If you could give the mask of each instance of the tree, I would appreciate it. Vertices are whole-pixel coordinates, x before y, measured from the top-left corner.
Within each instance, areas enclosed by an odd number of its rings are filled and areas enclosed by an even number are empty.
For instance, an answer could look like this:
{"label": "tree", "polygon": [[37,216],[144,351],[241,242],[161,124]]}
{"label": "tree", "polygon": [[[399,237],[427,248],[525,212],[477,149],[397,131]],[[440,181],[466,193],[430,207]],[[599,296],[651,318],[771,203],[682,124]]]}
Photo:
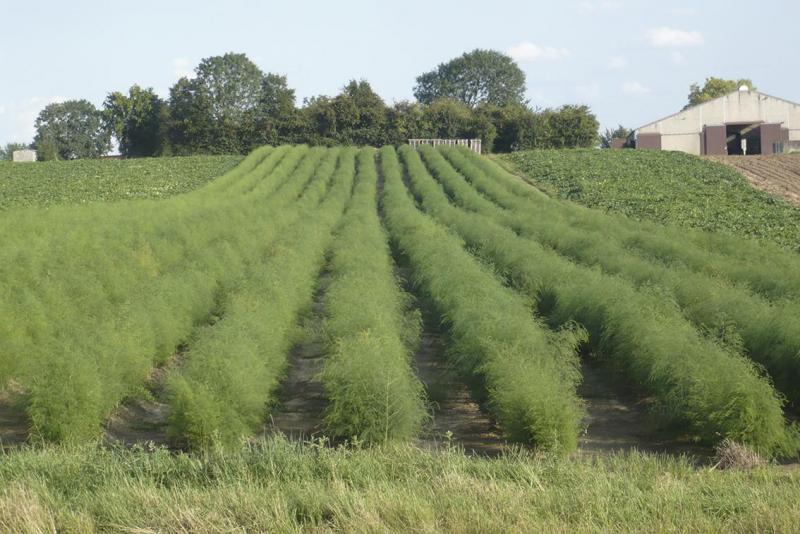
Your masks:
{"label": "tree", "polygon": [[742,86],[746,86],[755,91],[756,88],[750,79],[729,80],[714,77],[710,77],[706,79],[702,89],[697,83],[690,85],[690,92],[688,96],[688,104],[683,108],[685,109],[698,104],[712,100],[738,90]]}
{"label": "tree", "polygon": [[394,104],[387,112],[387,143],[395,145],[402,144],[413,138],[429,138],[434,136],[432,126],[426,113],[426,106],[417,102],[401,101]]}
{"label": "tree", "polygon": [[498,106],[488,104],[477,107],[476,112],[490,121],[496,132],[496,136],[490,148],[494,152],[508,152],[539,147],[542,143],[541,139],[547,137],[541,116],[527,106],[520,104],[511,104],[504,106]]}
{"label": "tree", "polygon": [[633,133],[633,130],[629,130],[620,124],[616,129],[613,130],[606,128],[604,133],[600,137],[601,148],[608,149],[612,148],[612,139],[623,139],[627,140]]}
{"label": "tree", "polygon": [[181,78],[170,91],[170,113],[172,117],[171,139],[178,153],[208,152],[213,153],[244,153],[252,147],[255,130],[256,110],[260,102],[264,73],[243,54],[228,54],[203,59],[195,70],[196,78]]}
{"label": "tree", "polygon": [[295,104],[295,91],[289,87],[285,76],[269,73],[263,79],[258,103],[254,112],[255,133],[252,143],[253,147],[267,144],[274,145],[295,141],[301,128],[299,114]]}
{"label": "tree", "polygon": [[548,147],[553,148],[585,148],[597,146],[599,123],[587,105],[565,105],[555,110],[545,110],[544,115],[548,130]]}
{"label": "tree", "polygon": [[41,111],[35,122],[36,132],[34,143],[41,159],[46,160],[55,157],[62,159],[95,158],[106,154],[110,148],[110,134],[105,125],[102,112],[96,109],[94,105],[85,100],[72,100],[61,103],[50,104]]}
{"label": "tree", "polygon": [[143,89],[137,85],[133,85],[129,90],[127,95],[120,92],[109,93],[104,103],[104,118],[108,128],[118,141],[120,153],[127,157],[155,156],[164,153],[164,128],[168,110],[165,102],[156,94],[152,88]]}
{"label": "tree", "polygon": [[482,147],[486,152],[490,151],[497,132],[488,116],[480,114],[461,102],[453,99],[445,98],[435,101],[424,109],[425,122],[429,124],[431,135],[435,138],[482,138]]}
{"label": "tree", "polygon": [[12,160],[14,151],[28,149],[30,146],[23,143],[15,143],[7,143],[4,147],[0,146],[0,160]]}
{"label": "tree", "polygon": [[372,89],[366,80],[357,81],[353,80],[346,85],[340,94],[333,98],[322,96],[313,98],[307,101],[303,111],[308,131],[303,141],[313,144],[322,144],[326,145],[339,144],[365,145],[380,146],[389,142],[388,123],[389,110],[383,101]]}
{"label": "tree", "polygon": [[495,104],[500,106],[512,103],[524,103],[525,81],[525,74],[510,57],[496,51],[476,49],[450,61],[439,65],[435,70],[425,73],[418,77],[414,93],[415,99],[424,104],[430,104],[441,98],[448,98],[456,100],[470,107],[474,107],[483,103]]}
{"label": "tree", "polygon": [[343,141],[350,144],[380,146],[386,143],[387,114],[388,110],[386,104],[374,91],[369,83],[365,80],[357,81],[352,79],[334,100],[334,105],[337,111],[337,119],[343,132],[349,132],[341,137]]}

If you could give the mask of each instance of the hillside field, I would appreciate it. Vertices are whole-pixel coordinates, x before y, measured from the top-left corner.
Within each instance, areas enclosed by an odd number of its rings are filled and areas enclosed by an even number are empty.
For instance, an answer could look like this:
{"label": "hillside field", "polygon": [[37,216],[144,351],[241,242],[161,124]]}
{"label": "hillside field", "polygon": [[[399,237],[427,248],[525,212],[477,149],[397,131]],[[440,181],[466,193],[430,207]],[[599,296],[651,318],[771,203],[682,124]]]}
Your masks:
{"label": "hillside field", "polygon": [[[624,150],[538,150],[501,155],[497,158],[508,168],[554,196],[606,211],[624,214],[635,219],[728,233],[739,236],[765,238],[791,249],[800,251],[800,208],[777,196],[755,189],[739,172],[728,166],[684,153],[660,151]],[[774,194],[790,191],[783,182],[777,183],[782,189],[764,187]],[[751,158],[728,158],[740,165],[750,165]],[[790,160],[800,160],[797,156],[784,156]],[[800,181],[791,187],[800,187]]]}
{"label": "hillside field", "polygon": [[164,198],[191,191],[233,168],[243,159],[239,156],[192,156],[188,157],[123,159],[92,159],[68,161],[38,162],[34,164],[24,164],[0,161],[0,210],[19,207],[41,207],[137,199],[153,199]]}
{"label": "hillside field", "polygon": [[[775,236],[759,239],[734,235],[738,225],[717,233],[628,218],[549,196],[492,161],[460,147],[380,148],[281,146],[260,148],[239,162],[219,157],[191,172],[188,157],[163,180],[156,171],[139,181],[141,194],[166,181],[178,185],[168,194],[124,200],[134,166],[102,170],[114,184],[112,202],[81,202],[77,187],[64,194],[57,174],[46,175],[64,202],[47,202],[49,184],[8,194],[9,209],[0,213],[0,436],[6,454],[0,465],[0,530],[221,530],[229,529],[459,530],[788,530],[800,519],[793,503],[799,498],[800,404],[800,256]],[[733,212],[754,211],[760,195],[749,196],[734,185],[719,195]],[[793,224],[787,206],[764,201],[756,217]],[[751,470],[727,469],[719,454],[739,450],[759,466]],[[548,157],[564,169],[589,154],[552,152],[520,158]],[[641,160],[636,168],[662,177],[668,160]]]}

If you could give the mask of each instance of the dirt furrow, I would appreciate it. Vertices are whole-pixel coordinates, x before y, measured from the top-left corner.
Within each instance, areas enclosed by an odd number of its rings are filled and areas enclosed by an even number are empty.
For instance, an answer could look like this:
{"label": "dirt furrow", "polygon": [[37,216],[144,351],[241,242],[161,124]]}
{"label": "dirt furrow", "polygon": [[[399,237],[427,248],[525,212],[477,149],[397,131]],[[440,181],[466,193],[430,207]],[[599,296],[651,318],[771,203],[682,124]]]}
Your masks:
{"label": "dirt furrow", "polygon": [[324,332],[324,295],[329,282],[330,274],[326,271],[321,274],[315,290],[313,305],[302,317],[299,324],[301,334],[300,339],[290,352],[286,378],[282,381],[277,397],[277,404],[268,418],[267,433],[279,432],[292,439],[307,440],[322,436],[324,432],[324,412],[327,402],[323,385],[317,378],[323,368],[328,347]]}

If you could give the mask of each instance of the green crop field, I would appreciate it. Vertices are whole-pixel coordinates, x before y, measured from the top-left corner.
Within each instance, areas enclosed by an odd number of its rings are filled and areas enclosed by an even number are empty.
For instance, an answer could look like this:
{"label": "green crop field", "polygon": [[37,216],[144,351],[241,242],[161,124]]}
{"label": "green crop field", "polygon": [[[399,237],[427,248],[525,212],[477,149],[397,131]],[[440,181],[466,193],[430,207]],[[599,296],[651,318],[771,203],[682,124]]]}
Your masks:
{"label": "green crop field", "polygon": [[165,198],[193,190],[231,169],[241,161],[241,156],[193,156],[169,158],[148,158],[121,160],[112,159],[41,162],[34,164],[23,164],[0,161],[0,210],[18,207],[46,206],[134,199],[152,199]]}
{"label": "green crop field", "polygon": [[788,203],[753,188],[743,176],[727,166],[682,153],[661,151],[537,150],[498,156],[502,163],[554,196],[574,201],[590,207],[623,214],[637,219],[679,225],[711,231],[720,231],[741,236],[765,238],[800,252],[800,209]]}
{"label": "green crop field", "polygon": [[[384,530],[791,530],[798,521],[800,431],[795,423],[800,405],[800,255],[771,241],[639,221],[550,197],[494,162],[460,147],[381,148],[283,146],[260,148],[225,173],[166,198],[38,206],[0,211],[0,437],[7,452],[0,466],[0,530],[160,530],[303,529]],[[724,469],[733,450],[752,470]],[[129,169],[120,166],[120,180],[136,182]]]}

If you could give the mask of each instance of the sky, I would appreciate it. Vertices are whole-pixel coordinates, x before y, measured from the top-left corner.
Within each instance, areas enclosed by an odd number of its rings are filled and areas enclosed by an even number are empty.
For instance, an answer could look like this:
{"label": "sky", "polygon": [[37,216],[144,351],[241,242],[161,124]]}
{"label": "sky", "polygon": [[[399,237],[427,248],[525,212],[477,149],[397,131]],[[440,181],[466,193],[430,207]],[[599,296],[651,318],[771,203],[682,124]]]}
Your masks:
{"label": "sky", "polygon": [[319,94],[334,95],[351,79],[367,79],[387,103],[412,98],[416,76],[475,48],[496,49],[514,57],[525,72],[530,105],[541,108],[580,103],[589,105],[604,128],[620,124],[633,128],[679,110],[685,105],[690,85],[711,76],[752,79],[760,91],[800,102],[800,72],[798,68],[800,0],[761,2],[738,0],[586,0],[536,1],[410,0],[382,2],[364,0],[316,1],[280,1],[231,0],[211,2],[176,0],[141,0],[126,3],[91,0],[32,0],[25,2],[0,1],[0,143],[32,141],[36,114],[50,102],[84,98],[99,106],[109,92],[128,89],[133,83],[153,88],[164,97],[179,77],[190,74],[201,58],[232,52],[246,53],[262,70],[286,75],[299,100]]}

